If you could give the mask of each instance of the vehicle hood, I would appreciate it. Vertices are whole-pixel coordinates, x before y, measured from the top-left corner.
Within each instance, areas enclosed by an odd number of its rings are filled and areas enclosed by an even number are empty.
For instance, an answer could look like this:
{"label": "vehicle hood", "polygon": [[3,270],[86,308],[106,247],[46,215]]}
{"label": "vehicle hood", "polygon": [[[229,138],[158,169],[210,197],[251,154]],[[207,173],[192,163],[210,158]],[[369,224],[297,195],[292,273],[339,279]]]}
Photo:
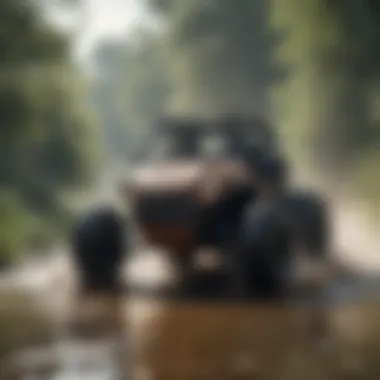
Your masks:
{"label": "vehicle hood", "polygon": [[238,182],[244,181],[248,178],[246,168],[239,163],[230,161],[218,162],[192,161],[186,161],[184,162],[158,163],[145,165],[138,167],[133,170],[129,180],[130,188],[137,192],[153,192],[157,191],[174,192],[195,192],[203,198],[212,198],[228,185]]}
{"label": "vehicle hood", "polygon": [[165,190],[174,189],[172,190],[188,189],[196,185],[201,180],[203,168],[198,162],[176,162],[174,163],[159,163],[142,165],[134,169],[130,178],[130,182],[135,190]]}

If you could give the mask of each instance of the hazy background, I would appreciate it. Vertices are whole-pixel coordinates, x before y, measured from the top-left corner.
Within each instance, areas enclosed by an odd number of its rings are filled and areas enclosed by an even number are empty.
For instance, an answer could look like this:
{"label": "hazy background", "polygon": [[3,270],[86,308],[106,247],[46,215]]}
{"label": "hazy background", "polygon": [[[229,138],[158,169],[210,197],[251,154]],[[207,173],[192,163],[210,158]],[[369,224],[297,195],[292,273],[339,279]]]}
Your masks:
{"label": "hazy background", "polygon": [[1,122],[0,155],[0,261],[4,267],[13,263],[24,252],[32,252],[64,235],[72,220],[73,200],[91,193],[111,167],[124,165],[155,126],[156,119],[164,113],[185,114],[226,111],[259,112],[277,127],[296,169],[314,176],[320,171],[325,179],[334,180],[334,188],[365,200],[376,216],[380,202],[380,182],[377,177],[380,138],[379,111],[380,9],[375,1],[279,0],[106,0],[49,0],[3,0],[0,6],[0,117]]}
{"label": "hazy background", "polygon": [[[22,355],[25,348],[37,355],[38,369],[47,362],[55,376],[44,373],[43,378],[88,378],[87,369],[97,378],[109,378],[117,366],[102,353],[87,366],[76,365],[82,360],[67,342],[63,330],[55,325],[55,317],[61,321],[71,312],[70,299],[62,301],[71,285],[73,272],[67,263],[68,253],[62,245],[79,209],[92,202],[102,202],[115,192],[117,174],[121,174],[139,151],[139,146],[151,137],[158,117],[167,114],[188,115],[231,111],[260,114],[276,127],[296,173],[304,181],[323,188],[331,203],[338,253],[355,268],[361,266],[379,273],[380,263],[379,213],[380,209],[380,182],[378,174],[380,158],[380,4],[377,0],[0,0],[0,380],[15,379],[14,373],[2,373],[2,367],[21,352],[20,364],[25,373],[23,379],[37,374],[35,366]],[[125,316],[125,327],[137,335],[137,346],[152,342],[152,332],[160,332],[154,345],[157,355],[152,364],[196,374],[203,359],[215,366],[215,379],[225,376],[225,363],[240,352],[235,343],[235,335],[247,336],[243,321],[263,332],[263,344],[289,352],[288,347],[272,337],[274,330],[290,331],[283,315],[274,312],[268,320],[266,313],[253,324],[257,309],[250,313],[226,305],[223,312],[207,303],[188,308],[186,302],[161,306],[154,301],[138,300],[137,313],[133,309],[133,297],[122,297],[134,315],[134,322]],[[380,379],[379,304],[365,301],[355,282],[341,292],[331,287],[336,300],[348,299],[348,305],[338,304],[331,312],[331,335],[339,342],[336,355],[328,362],[320,362],[314,350],[318,344],[307,336],[294,355],[308,378],[337,364],[350,373],[338,378]],[[157,252],[143,251],[133,257],[126,277],[154,283],[169,272]],[[362,286],[378,299],[379,285]],[[50,358],[61,355],[58,371],[52,369]],[[281,368],[276,363],[268,361],[270,369]],[[121,365],[132,362],[123,357]],[[258,342],[259,358],[263,349]],[[100,342],[91,341],[91,349]],[[302,325],[296,335],[304,332]]]}

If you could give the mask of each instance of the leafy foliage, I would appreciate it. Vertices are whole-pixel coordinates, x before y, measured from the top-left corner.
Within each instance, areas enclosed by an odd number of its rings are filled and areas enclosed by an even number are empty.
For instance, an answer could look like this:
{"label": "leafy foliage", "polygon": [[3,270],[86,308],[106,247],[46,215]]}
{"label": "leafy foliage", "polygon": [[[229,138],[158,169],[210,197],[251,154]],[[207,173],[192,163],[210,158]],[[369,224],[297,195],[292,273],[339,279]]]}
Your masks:
{"label": "leafy foliage", "polygon": [[76,71],[69,61],[69,41],[44,22],[37,6],[33,2],[20,0],[3,0],[0,5],[0,195],[0,212],[2,219],[0,235],[0,260],[6,260],[28,244],[30,235],[36,232],[36,226],[45,226],[38,229],[54,230],[59,224],[66,212],[62,194],[86,182],[92,176],[91,171],[92,160],[96,151],[92,121],[88,117],[81,87]]}
{"label": "leafy foliage", "polygon": [[269,30],[267,21],[269,13],[268,1],[237,0],[233,2],[225,0],[196,1],[182,0],[169,2],[160,7],[167,13],[168,29],[166,40],[168,56],[167,64],[173,89],[171,100],[171,106],[175,112],[186,113],[190,112],[253,111],[269,114],[268,88],[280,73],[273,64],[272,55],[276,40],[275,35]]}
{"label": "leafy foliage", "polygon": [[273,0],[273,14],[272,20],[274,27],[283,29],[287,34],[286,42],[279,50],[278,57],[293,68],[293,75],[283,84],[293,96],[286,98],[279,92],[279,99],[287,102],[287,125],[292,125],[294,132],[299,136],[299,143],[304,144],[306,138],[310,158],[318,161],[323,167],[341,171],[350,172],[364,151],[368,150],[378,135],[373,110],[373,98],[371,88],[378,79],[379,42],[377,36],[380,18],[373,1],[339,1],[313,0],[306,3],[296,0]]}

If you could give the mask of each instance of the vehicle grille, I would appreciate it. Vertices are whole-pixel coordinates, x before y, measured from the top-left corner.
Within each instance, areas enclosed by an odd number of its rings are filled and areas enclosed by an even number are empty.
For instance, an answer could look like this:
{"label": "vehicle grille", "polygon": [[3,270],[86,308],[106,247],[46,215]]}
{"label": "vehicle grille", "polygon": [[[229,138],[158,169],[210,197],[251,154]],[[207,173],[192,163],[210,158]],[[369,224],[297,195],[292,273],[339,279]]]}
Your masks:
{"label": "vehicle grille", "polygon": [[147,223],[151,224],[158,223],[163,224],[161,223],[191,224],[195,224],[199,214],[199,207],[195,199],[193,199],[189,194],[163,194],[155,195],[149,194],[151,195],[140,195],[135,205],[134,213],[138,223]]}

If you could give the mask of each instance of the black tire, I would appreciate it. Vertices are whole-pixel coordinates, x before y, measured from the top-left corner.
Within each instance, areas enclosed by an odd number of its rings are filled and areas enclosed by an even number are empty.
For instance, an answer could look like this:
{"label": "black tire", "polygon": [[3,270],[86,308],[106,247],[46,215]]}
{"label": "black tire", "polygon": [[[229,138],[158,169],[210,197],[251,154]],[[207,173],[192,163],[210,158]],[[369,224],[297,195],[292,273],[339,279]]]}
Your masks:
{"label": "black tire", "polygon": [[126,231],[125,220],[116,212],[110,208],[104,208],[89,212],[80,219],[74,229],[72,240],[72,250],[74,262],[79,275],[82,291],[91,292],[116,292],[121,289],[121,285],[119,275],[126,248]]}
{"label": "black tire", "polygon": [[303,191],[304,192],[299,191],[291,194],[288,198],[287,209],[298,239],[299,239],[309,254],[317,258],[325,259],[329,255],[330,237],[330,223],[327,203],[319,196],[311,192]]}

